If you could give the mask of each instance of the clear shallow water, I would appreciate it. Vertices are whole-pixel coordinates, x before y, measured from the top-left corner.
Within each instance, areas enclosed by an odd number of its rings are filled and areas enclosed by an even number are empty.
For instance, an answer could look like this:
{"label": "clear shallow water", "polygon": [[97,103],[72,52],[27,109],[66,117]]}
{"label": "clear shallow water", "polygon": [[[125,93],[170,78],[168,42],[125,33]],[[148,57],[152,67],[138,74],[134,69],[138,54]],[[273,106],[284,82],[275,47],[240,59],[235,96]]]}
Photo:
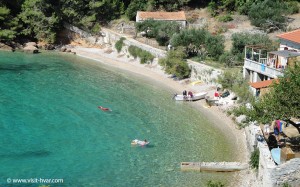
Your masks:
{"label": "clear shallow water", "polygon": [[[204,186],[209,179],[226,181],[230,175],[224,173],[220,174],[188,172],[180,172],[180,161],[232,161],[232,150],[223,134],[214,129],[206,118],[186,103],[177,103],[171,100],[172,93],[158,85],[154,85],[140,77],[116,70],[76,56],[70,56],[51,53],[34,55],[22,53],[10,53],[0,52],[0,186],[7,186],[7,178],[63,178],[65,183],[50,186]],[[134,138],[150,140],[151,144],[148,148],[133,147],[129,144]],[[104,112],[98,109],[100,105],[111,108],[113,112]],[[38,186],[41,184],[33,184],[30,186]]]}

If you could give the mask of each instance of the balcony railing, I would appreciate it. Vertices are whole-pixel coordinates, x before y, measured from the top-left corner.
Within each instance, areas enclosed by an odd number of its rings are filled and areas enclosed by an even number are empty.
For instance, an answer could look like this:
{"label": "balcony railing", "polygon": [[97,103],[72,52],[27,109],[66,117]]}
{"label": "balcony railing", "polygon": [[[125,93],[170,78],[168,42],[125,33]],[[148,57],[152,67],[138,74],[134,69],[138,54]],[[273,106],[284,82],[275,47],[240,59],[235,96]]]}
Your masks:
{"label": "balcony railing", "polygon": [[284,75],[282,69],[277,69],[267,66],[265,62],[268,60],[266,59],[260,59],[260,62],[264,62],[262,63],[261,63],[245,58],[244,63],[244,68],[246,68],[259,73],[267,76],[272,78],[276,78]]}

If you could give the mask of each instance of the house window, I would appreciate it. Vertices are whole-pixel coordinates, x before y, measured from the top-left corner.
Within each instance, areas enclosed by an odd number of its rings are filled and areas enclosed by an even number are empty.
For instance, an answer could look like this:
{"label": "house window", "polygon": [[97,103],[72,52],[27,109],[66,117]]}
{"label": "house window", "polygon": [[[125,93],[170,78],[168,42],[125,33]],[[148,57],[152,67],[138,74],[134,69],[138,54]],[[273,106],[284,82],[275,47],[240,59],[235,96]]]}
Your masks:
{"label": "house window", "polygon": [[284,47],[284,50],[288,50],[288,47]]}

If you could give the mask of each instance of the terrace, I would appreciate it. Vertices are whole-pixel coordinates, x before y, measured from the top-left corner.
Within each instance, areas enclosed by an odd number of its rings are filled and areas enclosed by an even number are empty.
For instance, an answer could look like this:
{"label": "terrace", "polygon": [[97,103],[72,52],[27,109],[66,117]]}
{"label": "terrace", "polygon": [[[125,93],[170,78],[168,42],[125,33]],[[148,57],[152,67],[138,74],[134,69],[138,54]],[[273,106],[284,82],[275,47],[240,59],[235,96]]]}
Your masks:
{"label": "terrace", "polygon": [[[278,55],[274,54],[271,52],[268,53],[266,49],[265,49],[260,46],[245,46],[245,48],[244,69],[245,69],[256,72],[262,75],[266,76],[270,78],[276,78],[280,76],[283,76],[283,71],[286,66],[281,66],[278,57]],[[250,81],[253,82],[257,82],[255,81]],[[265,79],[268,80],[268,78]]]}

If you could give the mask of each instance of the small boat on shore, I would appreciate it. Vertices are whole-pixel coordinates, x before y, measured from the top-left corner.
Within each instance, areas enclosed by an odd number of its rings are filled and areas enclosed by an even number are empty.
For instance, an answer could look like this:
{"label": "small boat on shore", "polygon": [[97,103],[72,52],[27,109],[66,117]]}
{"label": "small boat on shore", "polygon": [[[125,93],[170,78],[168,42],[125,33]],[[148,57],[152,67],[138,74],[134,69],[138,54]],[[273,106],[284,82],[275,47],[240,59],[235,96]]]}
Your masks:
{"label": "small boat on shore", "polygon": [[191,96],[190,95],[186,96],[182,95],[174,95],[174,99],[177,101],[194,101],[202,99],[204,99],[207,94],[207,92],[199,92],[201,93],[196,93]]}
{"label": "small boat on shore", "polygon": [[144,146],[149,145],[147,144],[151,143],[146,140],[142,141],[143,140],[134,139],[136,140],[132,140],[131,145],[135,145]]}

